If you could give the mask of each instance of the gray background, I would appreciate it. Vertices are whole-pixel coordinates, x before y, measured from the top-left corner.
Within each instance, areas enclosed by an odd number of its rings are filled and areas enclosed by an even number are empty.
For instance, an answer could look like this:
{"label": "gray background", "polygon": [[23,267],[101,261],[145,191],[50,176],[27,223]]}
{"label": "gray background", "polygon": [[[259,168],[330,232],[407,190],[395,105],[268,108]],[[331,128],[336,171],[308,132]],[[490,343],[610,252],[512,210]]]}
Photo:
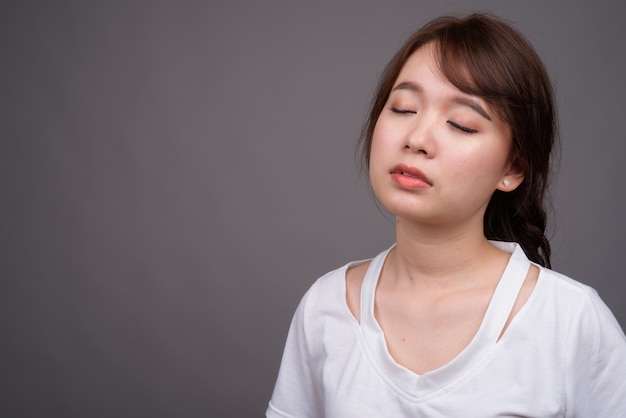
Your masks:
{"label": "gray background", "polygon": [[383,66],[411,31],[439,13],[488,10],[514,21],[538,49],[554,79],[560,105],[563,159],[554,194],[555,223],[551,224],[555,268],[596,288],[624,326],[626,288],[621,260],[626,232],[624,189],[626,83],[625,2],[493,1],[469,3],[452,1],[248,2],[3,2],[0,8],[0,339],[0,415],[86,417],[261,416],[270,397],[291,315],[301,296],[316,277],[351,260],[373,256],[393,242],[393,224],[379,212],[355,166],[353,150],[376,80]]}

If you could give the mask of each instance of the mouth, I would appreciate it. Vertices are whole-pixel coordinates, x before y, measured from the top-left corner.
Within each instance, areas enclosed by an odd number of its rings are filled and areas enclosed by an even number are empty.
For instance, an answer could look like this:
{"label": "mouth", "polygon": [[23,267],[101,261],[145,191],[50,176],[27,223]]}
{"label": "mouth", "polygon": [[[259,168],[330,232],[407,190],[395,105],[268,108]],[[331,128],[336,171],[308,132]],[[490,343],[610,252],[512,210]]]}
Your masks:
{"label": "mouth", "polygon": [[403,164],[399,164],[393,168],[390,172],[395,181],[404,187],[411,188],[421,188],[428,187],[432,186],[432,182],[420,171],[417,168],[409,166]]}

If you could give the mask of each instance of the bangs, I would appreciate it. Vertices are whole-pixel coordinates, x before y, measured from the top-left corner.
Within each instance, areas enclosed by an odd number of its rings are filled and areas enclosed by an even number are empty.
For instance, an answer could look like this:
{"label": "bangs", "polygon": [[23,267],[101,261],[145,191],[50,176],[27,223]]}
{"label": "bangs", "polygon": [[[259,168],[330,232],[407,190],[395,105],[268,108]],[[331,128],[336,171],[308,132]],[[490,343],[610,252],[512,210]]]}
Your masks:
{"label": "bangs", "polygon": [[436,44],[435,53],[435,59],[442,74],[457,88],[464,93],[480,97],[488,103],[500,118],[506,122],[511,124],[510,109],[516,105],[510,99],[520,97],[513,75],[520,69],[511,68],[511,64],[506,58],[506,45],[498,45],[498,39],[482,33],[481,28],[469,28],[458,25],[450,27],[438,39],[432,40]]}

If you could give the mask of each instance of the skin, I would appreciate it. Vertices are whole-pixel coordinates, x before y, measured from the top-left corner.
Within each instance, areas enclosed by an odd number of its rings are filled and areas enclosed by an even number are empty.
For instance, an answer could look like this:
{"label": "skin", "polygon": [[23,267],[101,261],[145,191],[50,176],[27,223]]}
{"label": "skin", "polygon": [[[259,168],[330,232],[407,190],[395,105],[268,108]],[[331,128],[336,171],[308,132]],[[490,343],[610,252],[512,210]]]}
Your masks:
{"label": "skin", "polygon": [[[436,65],[433,45],[427,44],[416,51],[405,63],[375,127],[370,158],[370,180],[377,198],[396,218],[396,245],[385,262],[375,295],[375,315],[385,335],[389,352],[398,363],[419,374],[438,368],[449,362],[467,346],[479,328],[494,290],[510,256],[490,244],[483,234],[483,218],[488,203],[495,190],[512,191],[523,181],[523,174],[511,158],[511,134],[509,128],[481,98],[462,93],[443,76]],[[368,265],[364,263],[349,270],[347,274],[347,304],[358,320],[360,287]],[[538,270],[532,266],[505,328],[528,298],[537,280]],[[409,171],[416,169],[422,174],[408,176],[396,170],[400,163]]]}

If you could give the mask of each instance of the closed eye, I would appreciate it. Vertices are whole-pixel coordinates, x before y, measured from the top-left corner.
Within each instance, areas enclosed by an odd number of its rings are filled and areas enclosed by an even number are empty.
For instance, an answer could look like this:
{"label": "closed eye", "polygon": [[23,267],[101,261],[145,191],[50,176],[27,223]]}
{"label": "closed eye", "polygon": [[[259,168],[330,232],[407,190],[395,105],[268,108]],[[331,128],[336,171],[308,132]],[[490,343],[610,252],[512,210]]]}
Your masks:
{"label": "closed eye", "polygon": [[390,109],[393,113],[402,114],[415,114],[418,112],[411,110],[395,108],[397,107],[391,107]]}
{"label": "closed eye", "polygon": [[463,132],[471,134],[479,132],[475,129],[469,128],[458,124],[452,121],[448,120],[447,123],[449,124],[456,129],[457,129]]}

